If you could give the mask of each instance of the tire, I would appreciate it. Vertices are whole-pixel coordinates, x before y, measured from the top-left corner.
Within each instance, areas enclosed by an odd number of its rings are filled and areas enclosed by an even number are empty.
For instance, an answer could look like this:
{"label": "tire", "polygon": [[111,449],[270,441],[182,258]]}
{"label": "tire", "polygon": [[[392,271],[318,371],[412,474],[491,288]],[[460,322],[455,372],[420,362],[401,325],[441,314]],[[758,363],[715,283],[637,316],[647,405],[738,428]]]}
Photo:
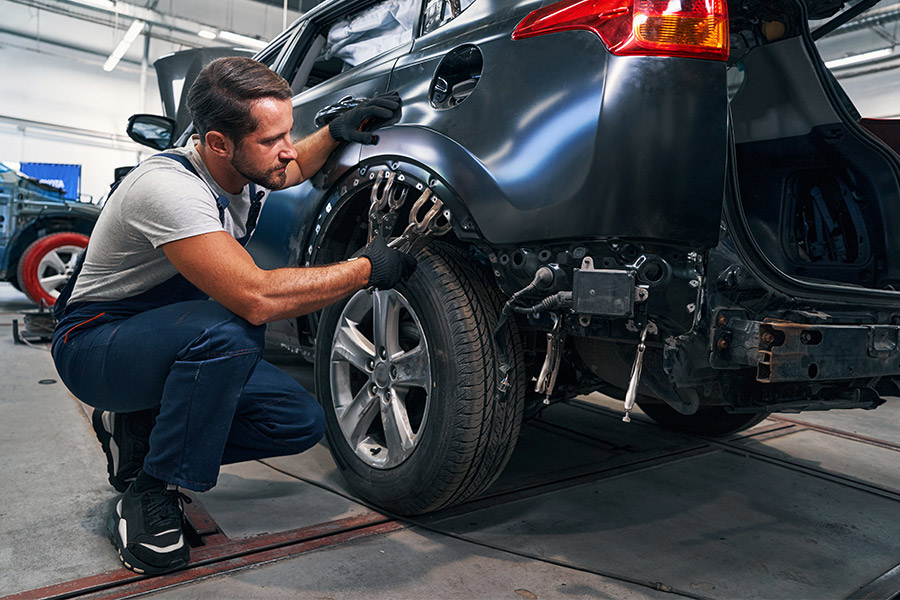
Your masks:
{"label": "tire", "polygon": [[[511,386],[502,402],[495,398],[498,365],[493,336],[499,310],[497,292],[490,293],[486,277],[461,252],[450,246],[434,242],[417,253],[418,266],[411,278],[393,290],[360,293],[323,311],[316,347],[316,390],[326,414],[328,444],[336,462],[356,494],[394,513],[408,515],[425,513],[463,502],[484,491],[499,475],[512,453],[520,429],[524,399],[524,370],[522,350],[514,322],[507,331]],[[384,324],[375,334],[373,305],[378,307]],[[376,344],[386,348],[387,361],[376,355]],[[399,368],[392,376],[391,367]]]}
{"label": "tire", "polygon": [[36,303],[52,306],[71,275],[79,258],[88,244],[88,236],[74,232],[60,232],[41,237],[28,246],[20,258],[17,269],[17,282],[25,293]]}
{"label": "tire", "polygon": [[687,415],[678,412],[668,404],[660,403],[639,402],[638,404],[643,412],[657,423],[666,428],[689,434],[713,437],[725,436],[745,430],[761,422],[767,417],[769,413],[728,413],[722,406],[713,406],[701,407],[695,414]]}

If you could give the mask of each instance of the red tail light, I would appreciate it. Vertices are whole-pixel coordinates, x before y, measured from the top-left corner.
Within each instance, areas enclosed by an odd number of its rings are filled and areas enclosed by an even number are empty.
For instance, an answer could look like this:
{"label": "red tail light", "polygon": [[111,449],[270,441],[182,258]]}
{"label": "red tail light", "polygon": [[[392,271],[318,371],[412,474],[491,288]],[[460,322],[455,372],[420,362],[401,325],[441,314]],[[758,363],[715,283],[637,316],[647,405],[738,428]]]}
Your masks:
{"label": "red tail light", "polygon": [[729,33],[726,0],[564,0],[530,13],[517,27],[511,36],[516,40],[561,31],[582,29],[591,31],[598,35],[614,55],[661,55],[726,60],[729,52]]}

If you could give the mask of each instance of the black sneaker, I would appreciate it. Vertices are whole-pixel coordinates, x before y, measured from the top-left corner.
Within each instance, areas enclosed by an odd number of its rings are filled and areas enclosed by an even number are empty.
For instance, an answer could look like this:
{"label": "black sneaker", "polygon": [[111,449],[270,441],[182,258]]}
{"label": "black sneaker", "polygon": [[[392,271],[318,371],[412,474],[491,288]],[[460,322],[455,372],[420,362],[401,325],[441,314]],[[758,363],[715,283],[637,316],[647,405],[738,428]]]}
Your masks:
{"label": "black sneaker", "polygon": [[149,437],[153,422],[152,411],[148,409],[129,413],[116,413],[108,411],[93,410],[92,425],[107,459],[109,483],[119,492],[124,492],[128,486],[135,478],[143,465],[143,461],[149,449]]}
{"label": "black sneaker", "polygon": [[107,520],[107,528],[120,559],[125,567],[137,573],[155,575],[183,568],[189,563],[190,550],[182,531],[183,517],[182,499],[191,501],[173,486],[155,488],[139,493],[135,492],[134,485],[130,485]]}

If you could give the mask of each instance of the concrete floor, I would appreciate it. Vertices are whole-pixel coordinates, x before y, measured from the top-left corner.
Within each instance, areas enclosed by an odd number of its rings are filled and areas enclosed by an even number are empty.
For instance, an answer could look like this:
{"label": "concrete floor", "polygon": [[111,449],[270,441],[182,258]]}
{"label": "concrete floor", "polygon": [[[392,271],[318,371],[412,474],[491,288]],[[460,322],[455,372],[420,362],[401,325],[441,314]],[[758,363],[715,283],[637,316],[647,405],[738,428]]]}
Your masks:
{"label": "concrete floor", "polygon": [[[59,383],[47,348],[13,344],[11,323],[31,304],[8,284],[0,284],[0,358],[4,367],[0,407],[0,596],[113,598],[146,593],[161,598],[494,598],[515,600],[541,598],[893,598],[900,590],[900,400],[893,399],[875,411],[839,411],[779,416],[724,442],[687,437],[661,430],[638,414],[630,426],[620,423],[620,404],[595,394],[551,409],[525,426],[509,467],[482,500],[412,521],[391,519],[350,495],[326,448],[320,445],[299,456],[227,466],[215,490],[195,496],[211,523],[203,545],[192,549],[192,568],[176,576],[142,579],[122,570],[103,528],[105,517],[117,495],[106,481],[104,459],[80,404]],[[309,380],[309,369],[275,355],[303,383]]]}

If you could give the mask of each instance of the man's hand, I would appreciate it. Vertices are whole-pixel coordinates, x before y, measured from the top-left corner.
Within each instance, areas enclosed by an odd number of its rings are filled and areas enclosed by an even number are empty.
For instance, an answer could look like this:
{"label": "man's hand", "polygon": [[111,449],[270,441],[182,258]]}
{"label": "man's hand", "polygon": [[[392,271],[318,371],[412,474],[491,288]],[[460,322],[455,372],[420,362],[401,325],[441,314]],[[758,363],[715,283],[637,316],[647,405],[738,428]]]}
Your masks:
{"label": "man's hand", "polygon": [[363,144],[375,144],[378,138],[369,132],[389,120],[399,115],[401,103],[400,96],[396,91],[386,94],[378,95],[339,115],[330,122],[329,131],[334,140],[339,141],[355,142]]}
{"label": "man's hand", "polygon": [[409,277],[414,271],[416,267],[416,259],[408,254],[388,247],[383,237],[377,235],[364,247],[355,256],[367,258],[371,264],[371,272],[368,284],[373,287],[384,290],[392,288]]}

